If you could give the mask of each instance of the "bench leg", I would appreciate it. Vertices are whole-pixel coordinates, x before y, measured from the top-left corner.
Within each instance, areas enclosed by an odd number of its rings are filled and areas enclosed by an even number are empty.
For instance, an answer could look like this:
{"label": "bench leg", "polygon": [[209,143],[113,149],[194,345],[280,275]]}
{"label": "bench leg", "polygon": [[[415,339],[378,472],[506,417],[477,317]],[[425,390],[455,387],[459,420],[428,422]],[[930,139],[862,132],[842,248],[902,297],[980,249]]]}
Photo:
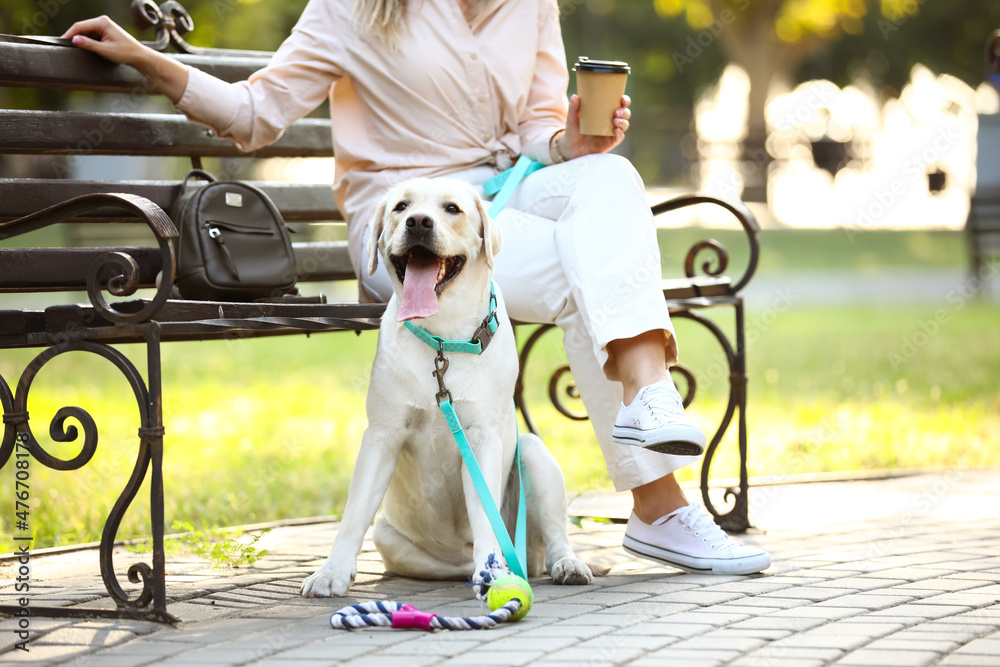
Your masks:
{"label": "bench leg", "polygon": [[[77,441],[79,430],[76,425],[66,425],[67,418],[78,422],[84,436],[80,453],[70,459],[61,459],[50,454],[38,443],[32,432],[26,407],[32,382],[42,368],[55,357],[70,351],[86,351],[105,358],[125,376],[131,386],[140,410],[141,421],[136,462],[129,480],[108,516],[100,542],[99,557],[101,576],[117,609],[31,606],[31,614],[35,616],[99,618],[128,618],[172,623],[179,621],[166,611],[162,458],[163,446],[162,399],[160,383],[159,328],[156,322],[142,325],[147,342],[149,387],[144,384],[141,375],[128,358],[111,346],[90,340],[74,339],[47,348],[32,360],[19,379],[16,393],[12,396],[6,383],[0,377],[0,399],[4,413],[4,436],[0,451],[0,469],[10,460],[33,462],[61,471],[79,470],[91,460],[97,449],[98,431],[93,417],[81,408],[67,407],[58,410],[50,427],[50,437],[59,442]],[[121,586],[114,571],[113,550],[120,523],[143,482],[152,463],[150,503],[153,545],[153,568],[145,563],[132,564],[128,570],[129,582],[142,585],[141,591],[133,598]],[[2,606],[0,613],[16,614],[18,607]],[[26,521],[21,530],[29,534],[30,521]]]}
{"label": "bench leg", "polygon": [[[704,504],[726,531],[734,533],[746,532],[750,525],[748,517],[747,431],[746,414],[746,374],[743,301],[738,301],[734,306],[736,314],[736,350],[734,351],[725,333],[712,321],[686,309],[671,312],[672,317],[681,317],[693,320],[706,327],[715,336],[726,355],[729,367],[730,397],[724,416],[706,451],[701,467],[701,493]],[[723,514],[716,509],[708,495],[710,470],[713,457],[737,410],[740,463],[740,475],[739,488],[727,488],[723,499],[734,504],[729,512]],[[539,436],[537,426],[531,416],[524,395],[523,379],[529,356],[541,337],[556,327],[549,324],[537,326],[519,351],[519,374],[515,389],[514,401],[529,431]],[[558,391],[558,382],[562,375],[570,371],[567,365],[555,369],[549,381],[549,398],[553,405],[562,415],[574,420],[587,420],[587,413],[572,410],[564,405]],[[691,370],[680,363],[671,368],[671,372],[684,376],[687,384],[683,406],[688,406],[694,398],[696,387],[695,377]],[[570,383],[564,390],[570,398],[578,398],[574,383]]]}

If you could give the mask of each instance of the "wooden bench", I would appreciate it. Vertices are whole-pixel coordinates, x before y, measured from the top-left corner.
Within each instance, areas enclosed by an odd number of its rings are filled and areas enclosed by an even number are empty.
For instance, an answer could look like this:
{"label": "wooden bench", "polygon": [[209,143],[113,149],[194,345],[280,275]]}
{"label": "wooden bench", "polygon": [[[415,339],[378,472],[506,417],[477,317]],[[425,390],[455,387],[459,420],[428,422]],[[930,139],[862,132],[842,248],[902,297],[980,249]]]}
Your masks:
{"label": "wooden bench", "polygon": [[[56,441],[76,442],[83,431],[81,453],[67,461],[51,455],[34,437],[26,408],[30,384],[45,362],[65,352],[82,350],[108,358],[128,379],[141,412],[137,466],[107,519],[100,546],[100,571],[117,610],[31,607],[33,615],[143,618],[171,622],[176,620],[166,609],[162,460],[164,455],[160,347],[162,341],[201,340],[376,329],[385,304],[361,304],[351,300],[321,304],[272,304],[201,302],[169,299],[176,259],[173,246],[178,232],[166,214],[179,191],[179,181],[71,180],[54,173],[49,177],[0,179],[0,293],[86,291],[85,303],[0,311],[0,349],[43,348],[18,379],[14,389],[0,377],[4,430],[0,453],[0,468],[27,450],[37,463],[62,471],[82,468],[96,451],[97,426],[91,416],[79,408],[62,408],[54,419],[49,432]],[[664,281],[664,295],[674,316],[703,324],[719,342],[728,362],[730,388],[728,406],[706,454],[701,476],[702,499],[729,531],[747,529],[746,409],[742,289],[753,275],[758,258],[757,222],[743,204],[690,194],[652,207],[658,215],[702,202],[725,207],[746,230],[750,258],[743,276],[733,281],[721,275],[726,268],[726,251],[711,239],[695,245],[687,256],[684,279]],[[141,112],[133,109],[92,112],[2,109],[0,113],[0,154],[73,157],[77,154],[246,158],[227,141],[216,138],[178,114]],[[111,64],[75,48],[0,37],[0,86],[21,87],[146,97],[146,85],[134,69]],[[312,232],[340,219],[329,186],[258,182],[305,240],[294,243],[300,283],[354,280],[345,241],[308,240]],[[128,567],[128,578],[143,589],[131,595],[120,586],[112,554],[120,521],[147,476],[151,481],[152,565],[137,563]],[[25,234],[69,221],[74,225],[114,226],[113,239],[142,231],[148,240],[140,245],[97,247],[12,247],[12,240],[24,246]],[[718,513],[708,498],[709,470],[714,453],[738,410],[740,485],[725,492],[732,509]],[[257,151],[253,157],[312,157],[332,155],[327,119],[304,119],[291,127],[277,143]],[[229,81],[242,80],[267,63],[269,54],[215,50],[173,56]],[[183,21],[154,21],[160,47],[189,49],[175,29]],[[735,343],[714,321],[697,312],[715,306],[735,309]],[[145,378],[114,345],[120,343],[144,343],[148,364]],[[553,327],[537,324],[521,348],[521,369],[539,338]],[[689,368],[674,368],[687,379],[686,405],[694,398],[695,375]],[[519,383],[515,399],[530,429],[535,429]],[[711,252],[715,259],[696,267],[696,254]],[[554,402],[566,415],[581,417],[564,408],[550,388]],[[164,278],[157,287],[155,277],[162,270]]]}

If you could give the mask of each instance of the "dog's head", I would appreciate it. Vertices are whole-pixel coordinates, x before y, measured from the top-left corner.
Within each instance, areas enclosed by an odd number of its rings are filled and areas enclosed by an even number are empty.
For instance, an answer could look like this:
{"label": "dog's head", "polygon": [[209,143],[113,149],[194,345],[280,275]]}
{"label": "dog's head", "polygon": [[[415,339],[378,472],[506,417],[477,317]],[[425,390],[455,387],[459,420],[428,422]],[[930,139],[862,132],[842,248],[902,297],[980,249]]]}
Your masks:
{"label": "dog's head", "polygon": [[482,201],[472,186],[462,181],[447,179],[412,179],[392,187],[378,205],[372,224],[368,243],[369,275],[375,273],[381,252],[399,301],[396,321],[428,317],[437,314],[439,301],[449,288],[468,280],[488,282],[494,265],[492,259],[501,246],[501,233],[488,215]]}

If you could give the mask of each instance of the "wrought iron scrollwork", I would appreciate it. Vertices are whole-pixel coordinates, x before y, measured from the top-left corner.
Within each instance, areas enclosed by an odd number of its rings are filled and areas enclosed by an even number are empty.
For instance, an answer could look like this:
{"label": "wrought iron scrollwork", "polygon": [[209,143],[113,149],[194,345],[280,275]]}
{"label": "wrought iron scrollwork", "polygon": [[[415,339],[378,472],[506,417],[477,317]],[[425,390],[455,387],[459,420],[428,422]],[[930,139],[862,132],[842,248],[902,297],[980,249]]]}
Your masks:
{"label": "wrought iron scrollwork", "polygon": [[4,430],[2,441],[0,441],[0,470],[4,467],[9,459],[14,450],[16,435],[16,419],[14,409],[14,399],[13,394],[4,378],[0,375],[0,409],[2,409]]}
{"label": "wrought iron scrollwork", "polygon": [[[133,0],[131,6],[134,23],[141,30],[153,29],[157,32],[155,41],[143,43],[156,50],[164,53],[171,44],[178,53],[192,55],[208,55],[219,52],[219,49],[201,48],[193,46],[186,41],[183,36],[194,31],[194,21],[185,8],[176,0],[168,0],[157,5],[154,0]],[[224,54],[231,56],[270,57],[270,52],[246,50],[226,49]]]}
{"label": "wrought iron scrollwork", "polygon": [[717,276],[722,274],[728,266],[728,254],[722,244],[712,239],[697,242],[688,252],[685,259],[685,276],[691,278],[696,276],[695,264],[698,254],[703,250],[711,250],[714,254],[715,266],[712,265],[712,259],[705,260],[701,266],[701,271],[705,274],[711,276]]}
{"label": "wrought iron scrollwork", "polygon": [[118,323],[139,323],[149,319],[169,297],[176,274],[176,258],[173,242],[178,236],[178,232],[167,214],[150,200],[136,195],[121,193],[99,193],[77,197],[15,220],[0,224],[0,241],[71,219],[96,208],[125,210],[143,220],[154,234],[160,250],[162,270],[162,276],[154,297],[137,310],[124,310],[106,301],[103,295],[102,280],[106,281],[108,291],[115,296],[131,296],[139,286],[139,267],[133,258],[122,252],[105,253],[95,259],[88,273],[87,292],[96,311],[108,321]]}
{"label": "wrought iron scrollwork", "polygon": [[[163,574],[145,563],[132,564],[128,570],[128,580],[134,584],[142,584],[142,589],[132,596],[121,586],[114,571],[113,548],[122,519],[142,485],[156,449],[161,448],[163,431],[160,418],[141,375],[131,361],[115,348],[95,342],[82,340],[66,342],[46,349],[35,357],[22,373],[13,397],[6,383],[0,377],[0,401],[3,405],[5,429],[3,443],[0,453],[0,467],[8,460],[16,437],[21,440],[38,463],[55,470],[76,470],[88,463],[96,453],[98,441],[97,426],[92,416],[82,408],[70,406],[59,409],[50,424],[50,436],[57,442],[70,443],[79,440],[82,428],[83,440],[80,452],[71,458],[63,459],[48,452],[38,441],[32,432],[28,418],[27,405],[32,384],[39,373],[49,362],[63,354],[76,351],[93,353],[107,360],[122,373],[130,385],[139,409],[140,423],[139,433],[140,441],[135,466],[125,487],[109,514],[102,536],[99,554],[102,578],[121,613],[167,621],[176,620],[165,612],[165,593],[156,589],[162,588]],[[164,603],[152,611],[145,610],[158,596]],[[154,564],[162,569],[163,554],[154,551]],[[162,507],[152,510],[162,515]],[[81,427],[66,422],[71,419]],[[154,486],[163,481],[154,479]],[[150,341],[158,346],[158,339]]]}
{"label": "wrought iron scrollwork", "polygon": [[[760,249],[757,237],[760,228],[753,213],[740,201],[729,201],[703,194],[691,194],[676,197],[653,206],[652,211],[654,216],[696,204],[710,204],[722,207],[731,213],[741,225],[746,235],[749,248],[748,264],[743,274],[732,287],[732,293],[737,293],[752,279],[757,267]],[[709,249],[716,254],[717,265],[713,267],[709,260],[700,267],[707,275],[716,276],[721,274],[727,266],[728,258],[724,249],[716,240],[699,242],[688,252],[685,262],[685,273],[687,277],[695,277],[695,263],[697,254],[703,250]]]}
{"label": "wrought iron scrollwork", "polygon": [[145,44],[158,51],[163,51],[172,43],[179,52],[189,54],[197,53],[201,50],[188,44],[182,36],[194,30],[193,19],[183,6],[174,0],[168,0],[158,6],[153,0],[133,0],[131,8],[134,22],[140,30],[155,29],[156,33],[156,40]]}
{"label": "wrought iron scrollwork", "polygon": [[[552,403],[560,413],[571,420],[580,421],[584,421],[589,419],[588,415],[585,411],[573,410],[566,406],[559,395],[559,382],[563,375],[569,374],[572,372],[567,364],[556,369],[553,373],[550,379],[548,389],[549,396]],[[567,396],[572,399],[579,400],[580,396],[575,383],[570,375],[570,379],[564,389]]]}
{"label": "wrought iron scrollwork", "polygon": [[677,374],[685,379],[685,390],[682,396],[682,403],[684,408],[689,407],[694,400],[697,389],[697,380],[692,370],[687,366],[681,363],[675,363],[669,370],[672,375]]}

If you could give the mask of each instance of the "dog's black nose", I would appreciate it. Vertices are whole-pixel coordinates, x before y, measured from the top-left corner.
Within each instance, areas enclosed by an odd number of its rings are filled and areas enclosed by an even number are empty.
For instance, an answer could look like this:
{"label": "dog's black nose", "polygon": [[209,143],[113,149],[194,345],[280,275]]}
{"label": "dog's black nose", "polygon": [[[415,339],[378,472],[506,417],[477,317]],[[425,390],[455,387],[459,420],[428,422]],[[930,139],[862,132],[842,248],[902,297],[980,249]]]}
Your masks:
{"label": "dog's black nose", "polygon": [[407,228],[413,229],[414,228],[431,229],[434,225],[433,219],[429,216],[421,214],[417,214],[407,218],[405,223]]}

